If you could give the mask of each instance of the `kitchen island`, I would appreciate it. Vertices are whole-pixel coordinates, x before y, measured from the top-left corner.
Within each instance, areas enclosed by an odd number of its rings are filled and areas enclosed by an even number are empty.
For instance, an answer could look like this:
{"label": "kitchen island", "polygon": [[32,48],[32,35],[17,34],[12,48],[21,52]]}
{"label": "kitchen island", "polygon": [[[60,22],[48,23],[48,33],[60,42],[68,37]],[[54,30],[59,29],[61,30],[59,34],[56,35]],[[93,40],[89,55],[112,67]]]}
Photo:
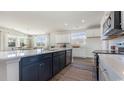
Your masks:
{"label": "kitchen island", "polygon": [[37,81],[48,80],[52,78],[55,75],[61,71],[61,70],[72,62],[72,49],[70,48],[61,48],[59,49],[43,50],[39,49],[31,50],[23,50],[0,52],[0,80],[13,81]]}

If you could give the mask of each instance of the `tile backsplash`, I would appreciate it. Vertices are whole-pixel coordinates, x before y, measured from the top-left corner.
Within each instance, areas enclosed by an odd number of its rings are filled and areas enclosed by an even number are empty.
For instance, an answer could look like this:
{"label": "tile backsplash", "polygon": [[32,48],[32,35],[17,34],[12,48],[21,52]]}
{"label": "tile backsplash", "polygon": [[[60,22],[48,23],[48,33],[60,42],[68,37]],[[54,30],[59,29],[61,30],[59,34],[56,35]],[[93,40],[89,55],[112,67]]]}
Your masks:
{"label": "tile backsplash", "polygon": [[121,36],[121,37],[110,40],[109,41],[109,49],[111,45],[114,45],[120,47],[124,47],[124,36]]}
{"label": "tile backsplash", "polygon": [[105,50],[111,50],[111,46],[114,45],[118,47],[124,47],[124,36],[121,36],[121,37],[110,40],[103,40],[102,43],[102,49]]}

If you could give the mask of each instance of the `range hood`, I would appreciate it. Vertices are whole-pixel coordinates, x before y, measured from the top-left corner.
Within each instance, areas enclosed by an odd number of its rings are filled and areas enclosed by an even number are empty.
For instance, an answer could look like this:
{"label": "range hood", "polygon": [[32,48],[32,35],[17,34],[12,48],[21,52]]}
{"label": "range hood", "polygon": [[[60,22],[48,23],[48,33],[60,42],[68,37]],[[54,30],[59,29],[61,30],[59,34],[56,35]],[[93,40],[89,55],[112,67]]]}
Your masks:
{"label": "range hood", "polygon": [[105,21],[103,25],[103,36],[108,36],[115,35],[119,35],[123,32],[124,32],[121,27],[121,11],[113,11],[111,12],[110,13],[110,14]]}
{"label": "range hood", "polygon": [[104,36],[110,36],[114,35],[117,36],[123,34],[124,34],[124,30],[120,29],[112,29],[110,30],[109,30],[103,33]]}

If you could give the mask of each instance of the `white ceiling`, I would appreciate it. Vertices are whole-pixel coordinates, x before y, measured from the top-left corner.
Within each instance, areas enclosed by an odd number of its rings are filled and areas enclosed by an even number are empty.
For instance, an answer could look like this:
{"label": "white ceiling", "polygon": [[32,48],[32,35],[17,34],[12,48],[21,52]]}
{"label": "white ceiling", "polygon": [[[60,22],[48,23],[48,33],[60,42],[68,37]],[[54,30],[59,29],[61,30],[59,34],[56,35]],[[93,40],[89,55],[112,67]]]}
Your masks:
{"label": "white ceiling", "polygon": [[0,14],[0,26],[1,26],[14,29],[22,32],[28,34],[42,34],[54,31],[72,30],[82,30],[89,27],[89,28],[91,27],[98,26],[100,23],[102,17],[104,13],[105,12],[95,11],[91,11],[93,12],[87,11],[89,12],[83,11],[33,11],[31,12],[25,11],[19,12],[21,11],[7,11],[5,12],[1,11]]}

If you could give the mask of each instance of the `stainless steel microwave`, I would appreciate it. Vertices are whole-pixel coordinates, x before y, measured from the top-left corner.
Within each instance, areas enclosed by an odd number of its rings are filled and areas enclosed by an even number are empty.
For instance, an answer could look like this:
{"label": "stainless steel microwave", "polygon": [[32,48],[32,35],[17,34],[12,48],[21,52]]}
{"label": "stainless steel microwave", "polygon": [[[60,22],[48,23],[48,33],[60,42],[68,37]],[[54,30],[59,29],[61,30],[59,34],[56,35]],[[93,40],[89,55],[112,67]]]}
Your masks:
{"label": "stainless steel microwave", "polygon": [[108,16],[103,25],[103,35],[106,36],[117,35],[121,33],[122,32],[123,32],[121,28],[121,11],[113,11],[111,12],[110,12],[109,16]]}

